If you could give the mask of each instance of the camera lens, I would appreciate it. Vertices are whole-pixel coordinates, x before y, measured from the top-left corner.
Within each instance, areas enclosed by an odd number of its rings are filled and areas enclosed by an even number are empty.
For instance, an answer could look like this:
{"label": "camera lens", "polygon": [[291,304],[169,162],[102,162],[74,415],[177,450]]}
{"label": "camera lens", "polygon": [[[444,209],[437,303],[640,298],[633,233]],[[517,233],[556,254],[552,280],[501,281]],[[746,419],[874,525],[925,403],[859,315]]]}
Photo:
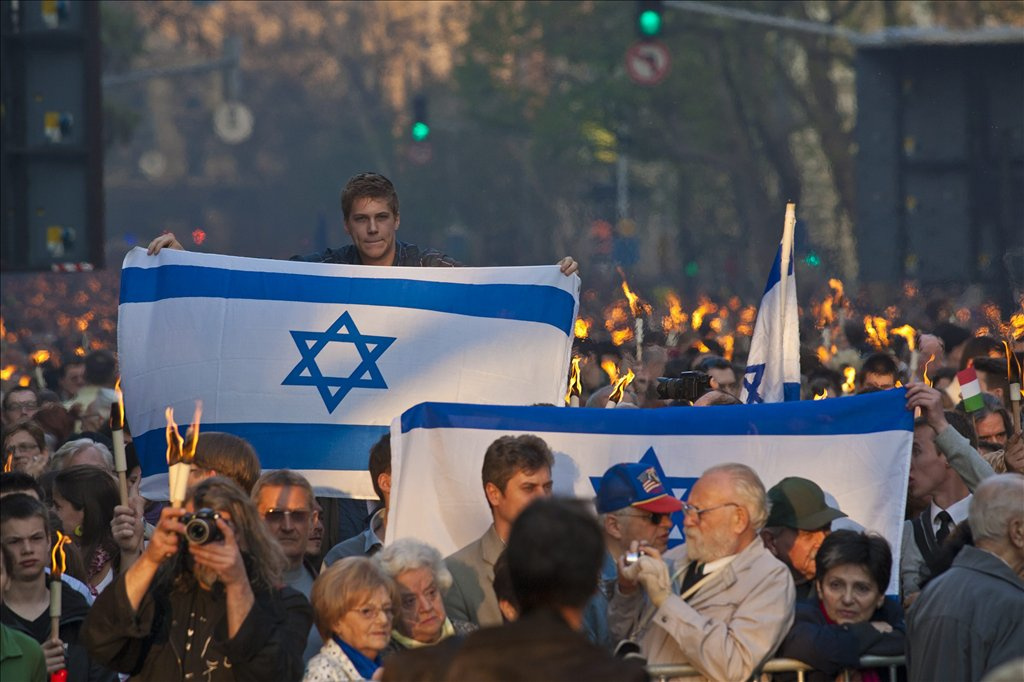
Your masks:
{"label": "camera lens", "polygon": [[208,541],[210,534],[210,527],[208,523],[201,519],[194,519],[186,525],[185,534],[188,541],[194,544],[203,544]]}

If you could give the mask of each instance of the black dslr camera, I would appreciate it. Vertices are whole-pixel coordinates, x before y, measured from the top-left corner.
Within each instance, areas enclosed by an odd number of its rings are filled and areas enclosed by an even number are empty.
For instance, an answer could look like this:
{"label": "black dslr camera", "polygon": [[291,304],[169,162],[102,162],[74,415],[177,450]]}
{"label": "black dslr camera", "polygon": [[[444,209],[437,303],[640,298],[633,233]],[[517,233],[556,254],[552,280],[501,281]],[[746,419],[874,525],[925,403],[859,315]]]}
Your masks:
{"label": "black dslr camera", "polygon": [[656,391],[658,398],[666,400],[686,400],[692,402],[696,400],[711,388],[711,378],[709,374],[699,371],[681,372],[677,378],[663,377],[657,377]]}
{"label": "black dslr camera", "polygon": [[181,521],[185,526],[185,537],[189,543],[199,545],[206,544],[224,539],[224,535],[217,525],[216,520],[220,518],[220,514],[209,508],[203,508],[194,513],[182,515]]}

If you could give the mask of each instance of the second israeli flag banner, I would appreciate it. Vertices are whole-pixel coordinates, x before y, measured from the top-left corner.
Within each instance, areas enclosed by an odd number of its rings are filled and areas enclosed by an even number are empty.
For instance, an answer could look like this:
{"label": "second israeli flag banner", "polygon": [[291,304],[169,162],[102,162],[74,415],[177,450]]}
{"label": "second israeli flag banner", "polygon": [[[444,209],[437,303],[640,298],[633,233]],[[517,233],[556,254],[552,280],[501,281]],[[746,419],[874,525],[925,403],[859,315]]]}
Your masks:
{"label": "second israeli flag banner", "polygon": [[[646,409],[580,409],[438,404],[417,405],[392,424],[392,488],[387,540],[413,536],[434,545],[446,556],[480,537],[492,521],[481,480],[481,467],[487,446],[503,435],[535,434],[546,441],[554,453],[553,481],[555,493],[593,500],[602,474],[613,464],[638,462],[650,465],[672,494],[683,500],[701,473],[715,464],[738,462],[754,468],[767,488],[789,475],[812,479],[831,495],[854,523],[881,534],[890,542],[898,566],[913,433],[913,414],[906,409],[904,388],[848,398],[741,406]],[[683,542],[683,514],[674,514],[669,544]],[[898,571],[894,571],[888,593],[896,593]]]}

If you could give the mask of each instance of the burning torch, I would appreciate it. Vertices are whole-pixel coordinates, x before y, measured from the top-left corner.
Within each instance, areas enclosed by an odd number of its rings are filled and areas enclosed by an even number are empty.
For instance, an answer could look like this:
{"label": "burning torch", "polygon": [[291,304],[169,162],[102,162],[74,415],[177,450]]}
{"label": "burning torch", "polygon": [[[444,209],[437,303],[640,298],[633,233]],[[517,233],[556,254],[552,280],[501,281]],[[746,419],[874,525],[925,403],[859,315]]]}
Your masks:
{"label": "burning torch", "polygon": [[191,463],[194,457],[199,434],[199,426],[202,409],[202,402],[197,400],[188,442],[179,434],[178,427],[173,418],[173,408],[169,407],[164,410],[167,422],[166,433],[167,449],[166,454],[169,470],[169,497],[172,507],[182,507],[186,496]]}
{"label": "burning torch", "polygon": [[124,434],[124,400],[119,378],[115,386],[117,401],[116,409],[111,408],[110,422],[114,452],[114,463],[118,478],[121,505],[128,506],[127,469]]}

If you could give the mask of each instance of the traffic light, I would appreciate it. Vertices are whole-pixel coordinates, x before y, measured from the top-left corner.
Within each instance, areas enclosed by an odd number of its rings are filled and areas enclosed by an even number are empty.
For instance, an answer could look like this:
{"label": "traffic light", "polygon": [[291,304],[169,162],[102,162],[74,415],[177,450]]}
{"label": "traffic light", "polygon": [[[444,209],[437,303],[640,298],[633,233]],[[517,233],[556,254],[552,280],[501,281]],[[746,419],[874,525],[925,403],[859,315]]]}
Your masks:
{"label": "traffic light", "polygon": [[661,33],[663,22],[663,2],[660,0],[638,0],[636,4],[636,26],[638,34],[642,39],[652,39],[656,37]]}
{"label": "traffic light", "polygon": [[425,141],[429,135],[430,131],[427,114],[427,97],[423,94],[414,96],[413,105],[413,120],[411,128],[411,135],[413,140],[417,142]]}

